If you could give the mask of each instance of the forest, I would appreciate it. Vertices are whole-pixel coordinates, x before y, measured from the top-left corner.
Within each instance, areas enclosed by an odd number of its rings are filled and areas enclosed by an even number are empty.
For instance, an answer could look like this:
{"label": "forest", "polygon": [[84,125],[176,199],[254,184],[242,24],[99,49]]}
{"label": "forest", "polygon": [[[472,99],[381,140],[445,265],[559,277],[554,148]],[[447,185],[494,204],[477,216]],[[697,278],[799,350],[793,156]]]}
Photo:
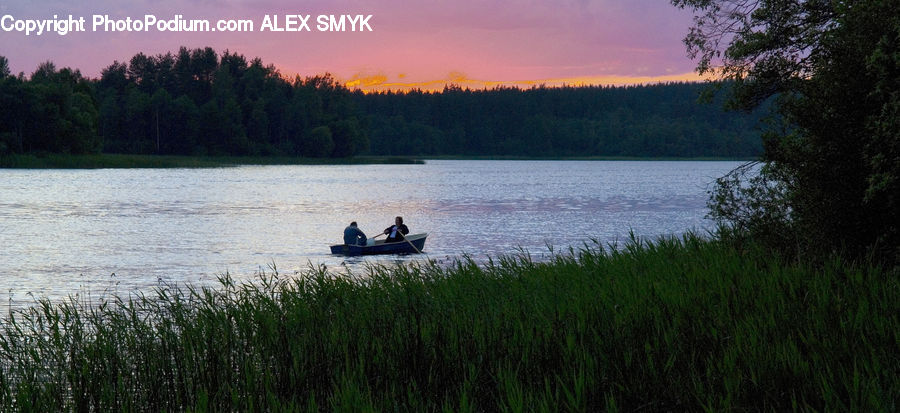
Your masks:
{"label": "forest", "polygon": [[486,90],[472,90],[449,86],[440,92],[385,92],[373,94],[354,93],[355,100],[364,115],[371,139],[371,152],[382,155],[505,155],[543,157],[597,156],[655,157],[753,157],[762,151],[759,126],[764,109],[748,113],[723,111],[720,104],[699,102],[700,97],[714,86],[696,83],[671,83],[645,86],[611,87],[592,86],[570,87],[497,88]]}
{"label": "forest", "polygon": [[178,52],[149,56],[139,52],[127,62],[115,62],[104,68],[98,79],[86,77],[77,69],[58,68],[50,61],[40,64],[30,76],[10,74],[7,58],[0,58],[0,155],[30,153],[90,154],[95,153],[180,155],[287,156],[344,158],[359,155],[535,156],[540,157],[595,156],[671,157],[752,157],[762,152],[759,123],[763,109],[753,113],[725,112],[719,105],[699,103],[699,96],[712,86],[693,83],[680,83],[625,87],[497,88],[478,91],[451,86],[439,91],[422,91],[365,93],[348,89],[329,74],[287,79],[274,65],[227,51],[220,54],[211,48],[181,48]]}

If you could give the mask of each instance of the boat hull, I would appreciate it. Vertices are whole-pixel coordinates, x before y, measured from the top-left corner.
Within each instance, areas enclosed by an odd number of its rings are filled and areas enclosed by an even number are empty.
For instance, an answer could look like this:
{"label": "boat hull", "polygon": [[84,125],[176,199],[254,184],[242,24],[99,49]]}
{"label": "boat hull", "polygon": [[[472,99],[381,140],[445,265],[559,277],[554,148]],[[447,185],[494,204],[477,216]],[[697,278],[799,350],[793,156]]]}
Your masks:
{"label": "boat hull", "polygon": [[[423,250],[427,234],[417,234],[413,235],[408,235],[407,238],[410,242],[403,241],[388,243],[380,240],[376,241],[374,245],[350,245],[340,244],[330,246],[332,254],[345,255],[367,255],[390,254],[399,254],[416,253],[417,248],[419,252]],[[410,244],[414,244],[415,250]]]}

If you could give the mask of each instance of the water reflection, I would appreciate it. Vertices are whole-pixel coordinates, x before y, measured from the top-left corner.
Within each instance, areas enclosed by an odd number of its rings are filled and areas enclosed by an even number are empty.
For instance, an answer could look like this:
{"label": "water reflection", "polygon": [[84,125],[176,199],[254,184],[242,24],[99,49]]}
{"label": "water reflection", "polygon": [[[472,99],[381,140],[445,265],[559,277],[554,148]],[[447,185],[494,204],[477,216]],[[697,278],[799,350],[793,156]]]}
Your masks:
{"label": "water reflection", "polygon": [[217,275],[229,272],[236,280],[249,279],[273,262],[285,273],[305,270],[310,264],[355,270],[372,263],[389,265],[422,258],[415,256],[347,258],[329,255],[328,245],[340,241],[343,228],[354,219],[369,236],[376,235],[400,214],[413,232],[429,232],[426,256],[448,261],[465,253],[479,259],[485,256],[512,253],[520,246],[539,259],[548,244],[559,247],[578,246],[592,238],[605,242],[626,239],[630,230],[642,236],[673,234],[710,226],[705,219],[705,189],[714,179],[738,165],[734,162],[576,162],[528,161],[429,161],[426,165],[256,166],[212,169],[120,170],[0,170],[0,281],[13,302],[30,301],[28,294],[53,298],[89,293],[145,291],[161,283],[215,284]]}

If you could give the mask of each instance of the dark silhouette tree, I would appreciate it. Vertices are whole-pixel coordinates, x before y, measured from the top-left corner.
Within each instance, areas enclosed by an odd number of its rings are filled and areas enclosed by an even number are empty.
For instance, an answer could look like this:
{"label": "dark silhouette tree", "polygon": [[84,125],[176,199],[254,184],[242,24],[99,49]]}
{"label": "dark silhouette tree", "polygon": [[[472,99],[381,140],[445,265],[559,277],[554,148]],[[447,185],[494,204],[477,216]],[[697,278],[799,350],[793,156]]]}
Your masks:
{"label": "dark silhouette tree", "polygon": [[[398,155],[649,156],[745,156],[759,153],[759,138],[752,127],[756,117],[724,112],[694,103],[702,87],[691,83],[622,88],[588,87],[470,90],[450,85],[440,92],[387,92],[368,94],[349,90],[329,74],[285,79],[274,66],[226,50],[220,57],[212,48],[190,49],[182,47],[174,54],[147,55],[139,52],[125,63],[115,62],[103,69],[98,80],[83,79],[77,71],[58,70],[50,61],[38,67],[31,79],[2,76],[3,109],[0,140],[4,153],[102,151],[111,153],[248,155],[252,154],[349,157],[361,154]],[[93,142],[80,132],[94,130]]]}
{"label": "dark silhouette tree", "polygon": [[[900,31],[900,3],[890,0],[837,2],[824,0],[790,1],[673,0],[675,6],[692,8],[697,14],[696,23],[685,39],[690,57],[698,57],[698,72],[714,72],[734,85],[730,106],[748,110],[776,96],[782,123],[765,136],[762,176],[742,183],[738,177],[727,177],[714,195],[714,215],[725,222],[764,233],[781,247],[798,244],[804,253],[820,257],[838,250],[856,256],[870,251],[895,262],[900,256],[898,244],[897,195],[900,191],[900,124],[896,119],[898,97],[898,35]],[[770,205],[766,208],[747,208],[741,205]]]}

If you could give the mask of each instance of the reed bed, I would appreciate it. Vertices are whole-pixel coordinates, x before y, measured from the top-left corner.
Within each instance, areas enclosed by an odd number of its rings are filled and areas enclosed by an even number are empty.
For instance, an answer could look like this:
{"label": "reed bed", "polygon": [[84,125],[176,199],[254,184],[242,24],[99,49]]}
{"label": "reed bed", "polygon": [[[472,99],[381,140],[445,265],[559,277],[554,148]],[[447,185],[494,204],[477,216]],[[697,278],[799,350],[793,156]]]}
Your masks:
{"label": "reed bed", "polygon": [[236,284],[225,275],[217,288],[161,287],[153,294],[112,299],[90,305],[76,299],[54,303],[46,301],[6,317],[0,325],[0,411],[466,411],[815,410],[891,411],[900,410],[900,286],[897,271],[834,259],[818,267],[785,262],[763,251],[690,236],[648,242],[634,241],[617,250],[594,244],[556,255],[548,262],[534,262],[524,253],[478,264],[466,259],[449,266],[429,262],[405,267],[371,267],[363,274],[337,274],[314,268],[301,275],[281,276],[274,268],[252,283]]}

